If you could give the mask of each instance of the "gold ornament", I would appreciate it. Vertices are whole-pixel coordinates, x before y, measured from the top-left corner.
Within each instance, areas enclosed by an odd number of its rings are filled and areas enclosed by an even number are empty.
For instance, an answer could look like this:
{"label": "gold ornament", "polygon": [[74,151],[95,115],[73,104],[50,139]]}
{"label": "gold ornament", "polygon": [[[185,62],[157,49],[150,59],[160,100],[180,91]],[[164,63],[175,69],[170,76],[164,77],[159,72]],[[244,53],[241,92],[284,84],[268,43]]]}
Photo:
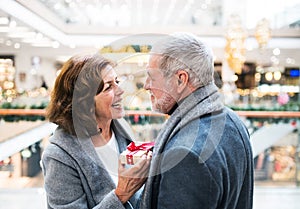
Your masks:
{"label": "gold ornament", "polygon": [[265,18],[264,18],[258,22],[256,26],[255,35],[255,37],[259,45],[259,48],[264,49],[266,46],[268,42],[271,37],[271,30],[269,25],[269,21]]}
{"label": "gold ornament", "polygon": [[106,53],[112,53],[113,50],[112,50],[111,46],[104,46],[104,47],[100,49],[100,52],[101,54]]}
{"label": "gold ornament", "polygon": [[241,74],[243,65],[245,61],[245,40],[247,35],[246,34],[245,30],[242,28],[241,23],[240,17],[236,15],[231,15],[231,16],[228,23],[228,27],[225,38],[226,36],[225,56],[227,61],[230,68],[236,72],[237,74]]}

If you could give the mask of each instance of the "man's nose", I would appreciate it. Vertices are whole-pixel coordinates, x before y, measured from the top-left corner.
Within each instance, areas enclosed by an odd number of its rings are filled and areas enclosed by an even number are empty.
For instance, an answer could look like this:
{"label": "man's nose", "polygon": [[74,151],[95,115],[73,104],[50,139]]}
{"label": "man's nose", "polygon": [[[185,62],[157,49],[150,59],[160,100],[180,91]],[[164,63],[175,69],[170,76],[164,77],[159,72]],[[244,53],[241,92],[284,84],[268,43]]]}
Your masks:
{"label": "man's nose", "polygon": [[148,76],[144,84],[144,86],[143,86],[145,90],[149,90],[150,89],[150,85],[149,78]]}

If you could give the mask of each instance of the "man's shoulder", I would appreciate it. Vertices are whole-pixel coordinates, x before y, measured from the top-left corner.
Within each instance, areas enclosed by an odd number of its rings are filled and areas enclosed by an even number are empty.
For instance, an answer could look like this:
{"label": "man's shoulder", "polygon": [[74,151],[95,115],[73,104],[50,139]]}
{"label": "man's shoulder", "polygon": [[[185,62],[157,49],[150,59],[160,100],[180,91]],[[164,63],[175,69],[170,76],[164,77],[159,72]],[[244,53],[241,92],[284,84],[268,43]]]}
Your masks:
{"label": "man's shoulder", "polygon": [[247,129],[243,122],[236,113],[229,108],[225,107],[220,111],[212,113],[191,121],[183,127],[170,139],[166,145],[165,150],[176,148],[186,148],[197,153],[201,152],[204,147],[207,148],[211,143],[215,145],[219,144],[222,138],[224,140],[228,138],[231,133],[235,133],[243,138],[247,138],[249,137]]}

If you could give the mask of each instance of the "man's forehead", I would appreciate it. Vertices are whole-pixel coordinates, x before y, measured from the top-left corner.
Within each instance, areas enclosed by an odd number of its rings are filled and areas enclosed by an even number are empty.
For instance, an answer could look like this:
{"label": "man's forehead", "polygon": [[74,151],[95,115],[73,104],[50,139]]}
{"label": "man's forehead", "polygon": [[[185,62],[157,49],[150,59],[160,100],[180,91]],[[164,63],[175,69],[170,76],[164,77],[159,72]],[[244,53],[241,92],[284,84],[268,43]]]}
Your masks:
{"label": "man's forehead", "polygon": [[149,64],[154,63],[158,63],[162,57],[161,55],[157,54],[152,54],[149,58]]}
{"label": "man's forehead", "polygon": [[146,69],[147,73],[150,74],[162,74],[162,70],[161,69],[157,67],[153,67],[147,66]]}
{"label": "man's forehead", "polygon": [[147,65],[147,68],[157,68],[158,70],[159,64],[159,63],[161,56],[156,55],[152,55],[149,57],[149,61]]}

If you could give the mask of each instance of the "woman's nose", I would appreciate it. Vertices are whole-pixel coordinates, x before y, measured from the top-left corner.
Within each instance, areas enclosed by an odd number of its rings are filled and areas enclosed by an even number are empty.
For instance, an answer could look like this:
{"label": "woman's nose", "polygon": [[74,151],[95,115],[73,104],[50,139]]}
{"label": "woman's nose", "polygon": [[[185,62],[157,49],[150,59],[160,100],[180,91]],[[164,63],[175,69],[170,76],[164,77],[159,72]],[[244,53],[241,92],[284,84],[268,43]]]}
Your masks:
{"label": "woman's nose", "polygon": [[116,93],[116,95],[122,95],[124,92],[124,90],[119,86],[117,86]]}

